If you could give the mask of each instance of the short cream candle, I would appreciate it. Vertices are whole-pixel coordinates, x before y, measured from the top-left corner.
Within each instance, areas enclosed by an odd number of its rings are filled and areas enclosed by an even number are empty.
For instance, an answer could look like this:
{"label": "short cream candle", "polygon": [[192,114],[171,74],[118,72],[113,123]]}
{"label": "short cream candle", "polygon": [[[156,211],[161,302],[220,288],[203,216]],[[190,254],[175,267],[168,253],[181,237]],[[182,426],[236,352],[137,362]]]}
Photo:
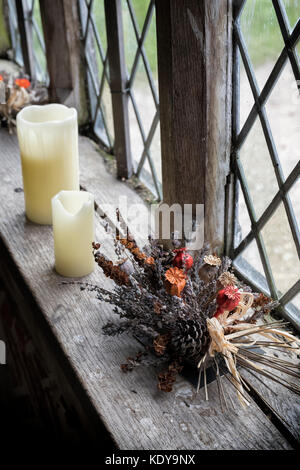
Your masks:
{"label": "short cream candle", "polygon": [[73,191],[60,191],[52,200],[52,212],[54,241],[55,259],[55,268],[58,273],[66,277],[82,277],[94,271],[95,263],[92,251],[92,243],[94,240],[94,199],[93,195],[87,192]]}
{"label": "short cream candle", "polygon": [[77,111],[60,104],[49,104],[41,106],[35,105],[26,107],[17,114],[17,132],[21,156],[26,215],[31,221],[41,224],[51,224],[51,198],[62,190],[79,190],[78,136]]}

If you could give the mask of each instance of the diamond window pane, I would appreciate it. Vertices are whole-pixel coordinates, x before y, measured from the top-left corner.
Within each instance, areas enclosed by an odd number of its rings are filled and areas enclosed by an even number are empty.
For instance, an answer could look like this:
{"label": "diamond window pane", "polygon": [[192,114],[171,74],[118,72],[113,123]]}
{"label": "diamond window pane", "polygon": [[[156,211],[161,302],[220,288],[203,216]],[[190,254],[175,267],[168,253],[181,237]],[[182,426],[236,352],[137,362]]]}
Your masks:
{"label": "diamond window pane", "polygon": [[134,110],[131,100],[130,99],[128,104],[129,120],[129,125],[130,137],[131,151],[135,172],[142,155],[144,147],[143,140],[140,131],[139,127]]}
{"label": "diamond window pane", "polygon": [[8,5],[8,16],[10,33],[13,52],[12,50],[14,60],[18,65],[22,67],[24,65],[23,60],[21,45],[20,33],[17,20],[17,15],[15,2],[8,2],[7,7]]}
{"label": "diamond window pane", "polygon": [[289,196],[291,201],[295,216],[298,226],[298,230],[300,230],[300,179],[298,179],[294,184],[288,193]]}
{"label": "diamond window pane", "polygon": [[274,140],[285,178],[287,178],[290,173],[296,165],[300,158],[300,147],[299,143],[300,129],[300,100],[299,93],[293,72],[289,61],[288,60],[277,82],[272,91],[266,104],[266,109]]}
{"label": "diamond window pane", "polygon": [[149,133],[154,116],[156,112],[156,108],[150,88],[147,77],[144,65],[140,59],[136,74],[135,79],[133,83],[132,88],[138,109],[141,119],[145,134],[147,135]]}
{"label": "diamond window pane", "polygon": [[284,42],[280,30],[275,11],[271,0],[247,0],[243,9],[240,22],[242,31],[247,47],[254,68],[257,81],[260,89],[262,89],[272,69],[284,46]]}
{"label": "diamond window pane", "polygon": [[161,154],[161,140],[160,127],[159,123],[158,123],[150,148],[152,158],[155,168],[158,180],[160,183],[162,180],[162,175]]}
{"label": "diamond window pane", "polygon": [[283,0],[283,4],[284,4],[287,15],[288,16],[291,29],[294,27],[299,17],[300,7],[300,0]]}
{"label": "diamond window pane", "polygon": [[237,268],[243,275],[255,284],[262,287],[267,294],[270,295],[270,291],[266,279],[258,248],[255,240],[253,240],[233,262],[233,266]]}
{"label": "diamond window pane", "polygon": [[110,147],[110,143],[107,131],[105,125],[103,117],[103,111],[101,107],[97,108],[96,118],[94,124],[94,131],[98,138],[103,142],[106,147]]}
{"label": "diamond window pane", "polygon": [[153,181],[151,170],[148,159],[146,159],[139,176],[140,180],[150,189],[153,194],[157,193],[156,192],[156,191]]}
{"label": "diamond window pane", "polygon": [[[127,2],[123,0],[122,5],[123,29],[124,36],[125,58],[128,73],[130,76],[137,49],[137,42],[134,29],[131,18]],[[137,18],[138,23],[142,19]]]}
{"label": "diamond window pane", "polygon": [[100,0],[95,2],[80,1],[80,12],[83,28],[84,42],[87,70],[87,81],[90,100],[91,117],[94,132],[103,145],[111,151],[113,146],[114,136],[113,117],[111,95],[109,83],[109,70],[107,58],[107,42],[105,17],[104,0]]}
{"label": "diamond window pane", "polygon": [[36,64],[36,75],[38,80],[44,83],[48,83],[47,63],[45,53],[45,48],[43,36],[43,31],[41,19],[39,1],[33,1],[32,24],[33,47]]}
{"label": "diamond window pane", "polygon": [[298,293],[290,302],[286,304],[286,308],[295,318],[299,318],[300,320],[300,293]]}
{"label": "diamond window pane", "polygon": [[96,25],[104,55],[106,54],[107,48],[107,41],[106,30],[105,15],[104,4],[104,0],[96,0],[98,1],[94,2],[93,9],[93,13],[95,21],[95,25]]}
{"label": "diamond window pane", "polygon": [[[160,137],[156,117],[158,102],[157,61],[156,24],[154,3],[150,1],[144,2],[128,0],[122,3],[124,36],[125,36],[125,55],[129,81],[131,102],[129,107],[130,130],[132,154],[137,174],[150,189],[160,197],[161,175],[161,160]],[[144,153],[144,147],[149,144],[148,152]]]}
{"label": "diamond window pane", "polygon": [[[113,154],[114,134],[114,127],[109,73],[110,67],[114,66],[108,61],[106,17],[112,18],[117,13],[122,15],[122,26],[119,31],[120,39],[120,55],[125,54],[125,71],[122,58],[121,62],[122,71],[116,69],[115,74],[121,73],[124,92],[128,94],[129,99],[124,101],[124,112],[128,112],[131,155],[136,176],[144,179],[148,187],[155,188],[154,192],[156,197],[161,198],[161,174],[160,135],[158,127],[158,103],[157,58],[155,8],[154,0],[122,0],[117,6],[117,10],[111,9],[110,2],[86,0],[79,0],[87,69],[87,80],[89,91],[93,128],[100,141]],[[119,131],[126,134],[125,129]],[[112,21],[117,21],[115,16]]]}
{"label": "diamond window pane", "polygon": [[[258,273],[256,284],[265,290],[267,284],[274,297],[278,297],[288,317],[300,327],[299,295],[294,295],[299,291],[298,284],[300,276],[299,249],[299,242],[300,190],[299,181],[294,181],[299,162],[300,105],[297,79],[300,75],[299,64],[300,42],[300,32],[293,27],[299,22],[300,0],[245,0],[241,16],[235,19],[235,25],[240,26],[244,40],[239,43],[240,51],[249,56],[248,72],[252,77],[257,96],[256,109],[258,115],[255,120],[248,121],[249,127],[244,129],[243,139],[239,139],[239,134],[234,136],[237,142],[243,140],[243,144],[237,150],[236,156],[240,158],[237,168],[237,177],[241,179],[248,198],[255,233],[251,232],[250,218],[241,190],[236,211],[236,227],[233,248],[237,247],[238,256],[233,261],[238,271],[251,279],[251,269]],[[243,64],[239,57],[240,73],[240,103],[235,104],[240,107],[240,130],[247,119],[253,104],[250,89],[250,82],[246,76]],[[238,247],[247,234],[244,233],[250,228],[251,242],[241,254]],[[285,44],[292,40],[296,56],[295,61],[292,51],[287,49]],[[268,86],[261,97],[260,94],[268,80]],[[267,269],[267,277],[263,274],[262,265]],[[259,252],[256,242],[262,246]],[[280,55],[283,60],[276,62]],[[293,294],[295,299],[289,300]],[[285,179],[289,183],[284,185]],[[285,23],[288,17],[289,24]]]}
{"label": "diamond window pane", "polygon": [[104,84],[103,88],[101,101],[102,103],[102,107],[104,115],[104,117],[107,127],[111,141],[114,141],[114,131],[113,118],[112,105],[110,88],[108,83],[106,79],[104,79]]}
{"label": "diamond window pane", "polygon": [[142,31],[143,26],[145,21],[149,3],[148,1],[140,0],[131,0],[131,3],[133,7],[136,17],[140,31]]}
{"label": "diamond window pane", "polygon": [[[157,92],[158,90],[158,75],[157,52],[157,48],[156,25],[156,13],[154,8],[153,12],[152,17],[147,33],[144,43],[144,47],[145,51],[156,87]],[[140,0],[136,0],[137,4]]]}
{"label": "diamond window pane", "polygon": [[300,279],[300,264],[296,248],[289,225],[286,213],[282,202],[278,208],[270,219],[262,229],[262,234],[268,256],[271,266],[277,289],[279,294],[282,295]]}
{"label": "diamond window pane", "polygon": [[246,179],[256,214],[256,218],[260,217],[279,189],[268,149],[263,132],[259,119],[256,119],[255,123],[247,137],[247,138],[240,151],[240,159],[242,163]]}
{"label": "diamond window pane", "polygon": [[[97,82],[99,81],[99,77],[102,77],[102,72],[103,74],[104,67],[99,49],[98,47],[94,47],[93,49],[93,53],[96,58],[97,64],[97,73],[96,71]],[[91,26],[90,27],[91,29]]]}
{"label": "diamond window pane", "polygon": [[240,105],[239,109],[240,115],[240,128],[241,130],[254,104],[254,100],[252,91],[249,82],[245,69],[245,68],[239,52],[240,75]]}
{"label": "diamond window pane", "polygon": [[248,234],[251,230],[251,222],[245,201],[241,187],[240,183],[238,181],[238,199],[237,226],[235,236],[235,241],[234,246],[237,247],[240,243]]}
{"label": "diamond window pane", "polygon": [[[32,49],[33,53],[33,62],[31,71],[32,75],[31,79],[34,79],[43,84],[48,85],[49,79],[48,75],[42,24],[41,19],[39,3],[37,0],[19,0],[23,7],[24,17],[24,23],[26,23],[26,39],[29,44],[29,49]],[[20,67],[24,67],[23,55],[22,51],[21,42],[20,25],[19,25],[15,1],[7,1],[7,9],[12,47],[12,58]]]}

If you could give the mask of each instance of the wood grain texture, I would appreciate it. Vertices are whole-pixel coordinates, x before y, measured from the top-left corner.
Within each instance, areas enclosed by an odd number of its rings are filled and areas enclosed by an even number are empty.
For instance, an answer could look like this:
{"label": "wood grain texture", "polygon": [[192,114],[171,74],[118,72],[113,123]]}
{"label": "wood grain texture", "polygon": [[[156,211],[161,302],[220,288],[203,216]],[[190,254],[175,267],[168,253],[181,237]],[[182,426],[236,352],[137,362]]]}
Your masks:
{"label": "wood grain texture", "polygon": [[[172,394],[163,394],[156,389],[156,369],[139,367],[136,371],[126,374],[121,372],[120,365],[127,356],[137,353],[141,345],[127,336],[112,338],[103,336],[101,330],[105,322],[113,316],[111,307],[96,300],[93,295],[73,285],[61,285],[62,278],[53,271],[53,245],[51,228],[30,223],[25,219],[23,193],[15,191],[22,183],[18,147],[15,139],[2,130],[0,134],[1,147],[0,188],[0,223],[1,237],[6,250],[20,275],[19,284],[24,281],[26,287],[31,291],[37,307],[36,311],[24,310],[24,316],[29,328],[40,321],[44,328],[38,330],[42,341],[55,351],[56,359],[65,372],[75,393],[82,398],[83,409],[89,403],[91,417],[95,412],[120,449],[288,449],[292,447],[254,403],[247,409],[240,409],[233,390],[229,391],[236,408],[229,413],[222,413],[219,404],[216,382],[209,385],[209,402],[204,401],[203,392],[194,398],[192,387],[183,378],[179,379]],[[96,198],[99,205],[104,200],[116,198],[124,191],[132,196],[131,204],[139,197],[116,179],[108,191],[108,186],[111,176],[107,176],[103,162],[92,145],[87,153],[88,139],[82,138],[80,150],[86,149],[81,154],[82,183],[90,190],[98,186]],[[111,288],[113,283],[98,270],[83,280]],[[106,239],[105,248],[107,256],[113,257],[113,244]],[[102,226],[97,220],[96,237],[100,242],[104,235]],[[21,300],[26,305],[26,296]]]}
{"label": "wood grain texture", "polygon": [[159,81],[160,111],[162,161],[163,201],[168,204],[203,204],[205,196],[205,168],[207,131],[206,96],[206,80],[204,42],[205,20],[205,4],[196,0],[156,0],[157,42]]}
{"label": "wood grain texture", "polygon": [[198,0],[156,0],[160,110],[162,158],[163,199],[166,204],[205,204],[205,239],[211,243],[213,249],[223,250],[224,237],[225,185],[229,170],[231,135],[231,74],[232,70],[231,11],[231,0],[216,0],[199,2]]}
{"label": "wood grain texture", "polygon": [[210,241],[213,247],[220,252],[224,251],[225,223],[225,198],[226,178],[229,172],[231,145],[232,96],[232,0],[214,0],[205,3],[206,7],[205,16],[206,73],[207,93],[207,152],[205,176],[205,239]]}
{"label": "wood grain texture", "polygon": [[88,118],[87,100],[84,81],[85,79],[85,72],[82,65],[83,61],[83,54],[80,36],[80,26],[77,8],[77,4],[71,0],[42,0],[40,3],[40,9],[46,50],[47,66],[50,79],[49,93],[51,101],[65,104],[76,108],[78,112],[78,120],[80,125],[85,124]]}
{"label": "wood grain texture", "polygon": [[122,4],[120,0],[105,0],[105,12],[107,35],[107,51],[109,64],[110,78],[110,87],[112,95],[112,105],[115,137],[114,146],[114,152],[117,162],[117,173],[119,178],[123,177],[128,178],[132,177],[133,168],[130,143],[128,103],[129,97],[126,91],[127,81],[127,72],[125,60],[125,56],[123,36],[122,9]]}
{"label": "wood grain texture", "polygon": [[[283,388],[280,384],[266,379],[258,374],[247,371],[242,368],[241,372],[249,384],[258,391],[259,395],[262,395],[264,399],[274,411],[282,423],[294,437],[297,442],[300,443],[300,396],[295,394],[288,390]],[[277,350],[273,352],[273,356],[297,364],[300,369],[299,359],[293,354]],[[281,379],[287,379],[286,375],[278,371],[274,371],[274,369],[266,368],[269,373],[277,375]],[[293,378],[289,378],[292,382],[297,383],[297,379]]]}

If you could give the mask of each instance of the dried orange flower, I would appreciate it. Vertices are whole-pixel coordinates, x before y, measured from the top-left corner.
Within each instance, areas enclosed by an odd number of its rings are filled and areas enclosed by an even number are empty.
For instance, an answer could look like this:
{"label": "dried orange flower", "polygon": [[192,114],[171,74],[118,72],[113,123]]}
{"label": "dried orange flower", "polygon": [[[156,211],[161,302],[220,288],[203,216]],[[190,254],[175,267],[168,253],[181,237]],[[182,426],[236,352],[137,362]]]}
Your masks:
{"label": "dried orange flower", "polygon": [[204,257],[204,262],[212,266],[220,266],[221,264],[221,259],[218,257],[213,255],[209,255]]}
{"label": "dried orange flower", "polygon": [[31,84],[31,83],[28,79],[24,78],[18,78],[16,79],[15,80],[15,84],[22,88],[28,88]]}
{"label": "dried orange flower", "polygon": [[0,73],[0,81],[3,81],[3,77]]}
{"label": "dried orange flower", "polygon": [[165,274],[166,279],[172,284],[179,284],[184,280],[186,279],[186,276],[184,272],[180,269],[176,267],[172,267],[167,270]]}
{"label": "dried orange flower", "polygon": [[152,257],[148,257],[145,259],[145,263],[149,265],[154,265],[155,263],[154,258]]}
{"label": "dried orange flower", "polygon": [[184,272],[180,269],[176,267],[173,267],[168,269],[165,274],[166,281],[165,282],[165,287],[167,292],[172,295],[176,295],[177,297],[181,297],[181,292],[184,288],[186,283],[186,276]]}

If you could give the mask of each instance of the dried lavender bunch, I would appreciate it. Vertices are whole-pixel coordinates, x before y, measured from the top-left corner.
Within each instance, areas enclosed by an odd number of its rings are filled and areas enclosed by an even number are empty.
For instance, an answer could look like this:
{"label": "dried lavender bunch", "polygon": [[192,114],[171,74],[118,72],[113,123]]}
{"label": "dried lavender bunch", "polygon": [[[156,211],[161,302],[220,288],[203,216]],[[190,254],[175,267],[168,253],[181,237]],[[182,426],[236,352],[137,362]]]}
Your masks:
{"label": "dried lavender bunch", "polygon": [[[192,256],[185,247],[179,247],[178,241],[173,237],[173,248],[167,249],[150,237],[149,243],[143,250],[139,248],[118,211],[117,217],[122,226],[123,236],[118,230],[114,241],[115,251],[119,261],[115,264],[103,255],[99,244],[93,244],[95,260],[106,276],[114,280],[115,284],[113,292],[98,286],[85,285],[84,288],[96,292],[98,300],[110,303],[117,318],[103,326],[103,333],[112,336],[128,333],[139,339],[160,363],[164,361],[169,363],[168,369],[158,375],[158,389],[166,391],[170,391],[177,375],[186,362],[196,365],[205,358],[211,343],[211,334],[208,328],[209,321],[224,311],[234,312],[240,301],[239,289],[244,292],[251,290],[238,281],[230,270],[232,261],[227,257],[219,258],[216,254],[211,254],[209,245],[206,245]],[[268,312],[276,305],[271,299],[259,297],[254,304],[253,313],[248,322],[255,322],[259,315]],[[135,358],[128,358],[127,363],[122,365],[122,370],[126,372],[143,363],[154,363],[146,360],[144,354],[140,354]]]}
{"label": "dried lavender bunch", "polygon": [[[186,284],[181,297],[169,294],[165,287],[165,275],[172,265],[175,256],[174,251],[165,249],[154,240],[150,238],[146,249],[132,252],[135,247],[135,242],[131,237],[129,241],[121,243],[129,250],[129,256],[134,267],[133,272],[122,281],[122,276],[117,272],[115,280],[117,284],[112,292],[100,287],[96,289],[98,299],[112,304],[114,313],[120,318],[116,321],[107,323],[103,329],[105,335],[117,335],[127,332],[142,339],[152,346],[153,351],[158,355],[158,342],[162,337],[167,338],[164,345],[163,355],[169,357],[173,360],[188,361],[196,364],[207,349],[209,342],[209,338],[206,325],[206,318],[212,316],[216,309],[217,282],[214,280],[208,284],[201,281],[196,282],[197,276],[195,267],[190,275],[186,272]],[[107,276],[113,278],[111,271],[115,267],[111,264],[107,267],[106,262],[102,263],[102,255],[96,250],[94,258]],[[197,254],[197,267],[203,264],[203,258],[208,252],[207,246]],[[149,259],[154,260],[150,263],[144,261]],[[100,248],[97,244],[93,248]]]}

